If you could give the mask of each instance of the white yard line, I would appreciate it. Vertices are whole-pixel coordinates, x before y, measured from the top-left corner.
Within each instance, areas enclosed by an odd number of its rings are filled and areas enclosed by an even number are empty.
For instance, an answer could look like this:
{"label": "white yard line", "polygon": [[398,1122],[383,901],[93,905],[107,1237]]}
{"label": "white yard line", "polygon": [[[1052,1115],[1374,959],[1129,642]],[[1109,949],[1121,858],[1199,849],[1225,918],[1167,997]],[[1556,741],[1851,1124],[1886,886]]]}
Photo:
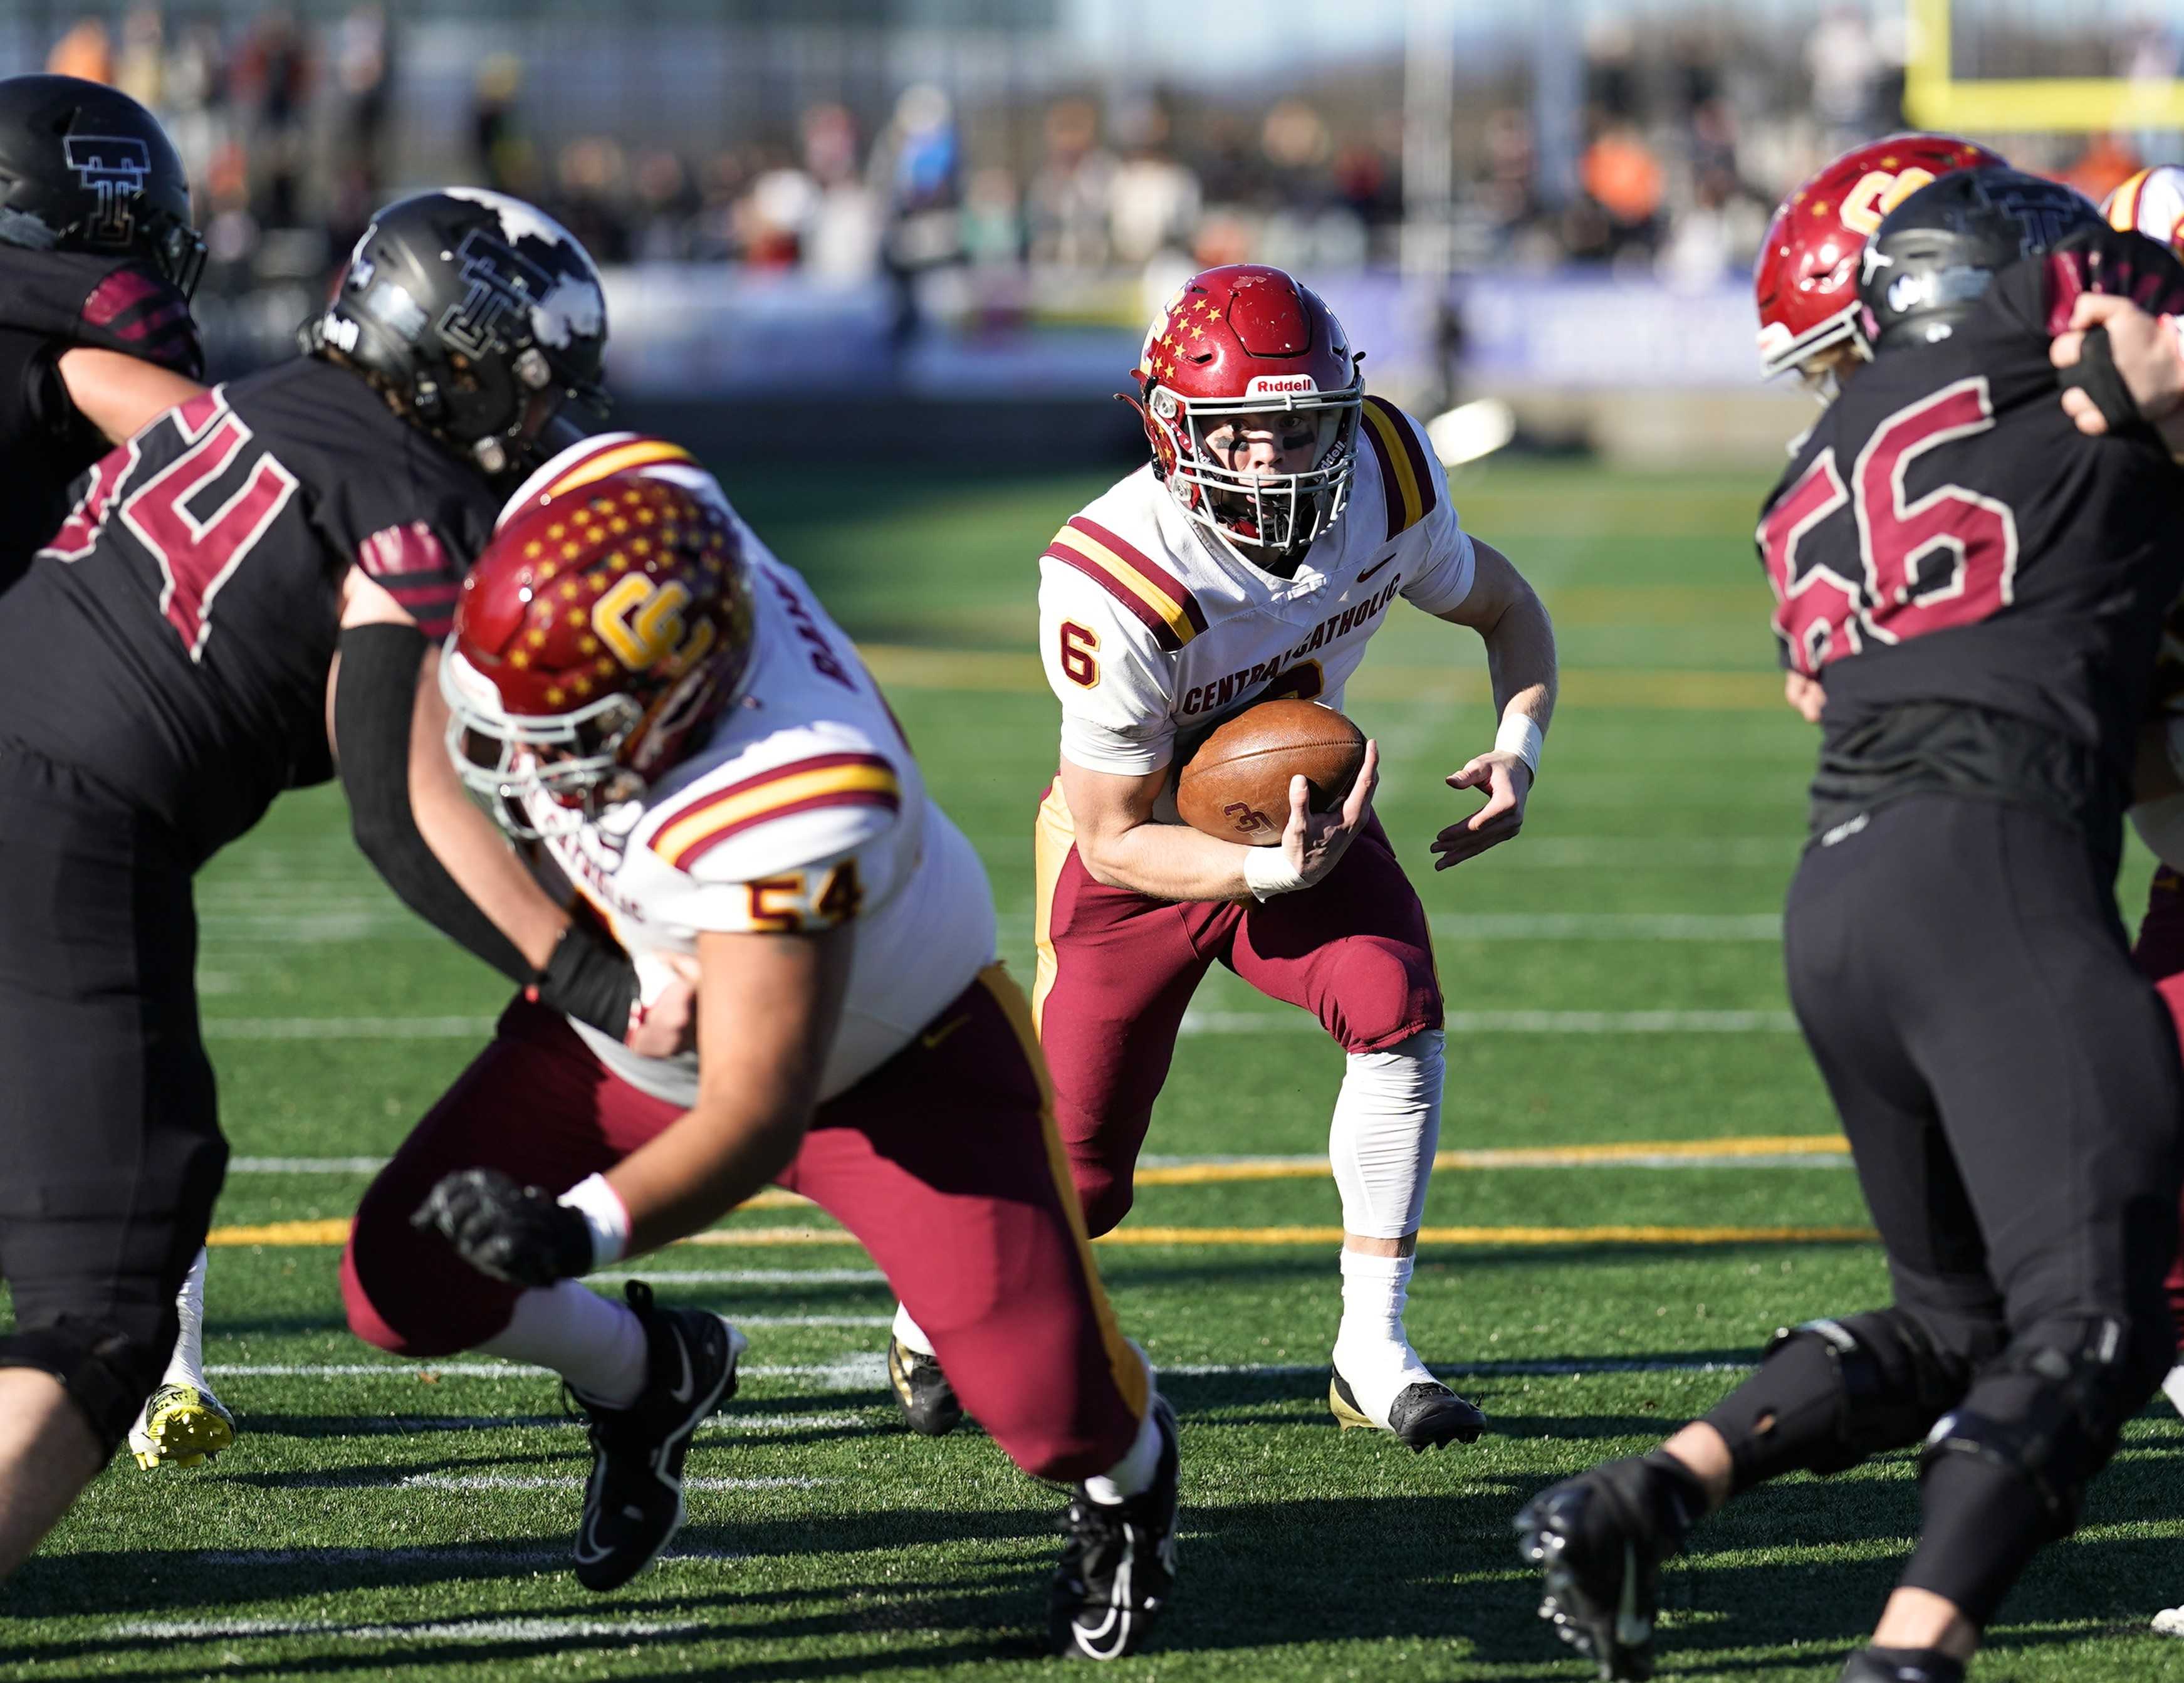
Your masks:
{"label": "white yard line", "polygon": [[[545,1618],[506,1618],[408,1624],[363,1624],[314,1620],[252,1619],[128,1620],[104,1627],[104,1636],[126,1639],[192,1641],[337,1636],[354,1641],[415,1643],[423,1641],[551,1641],[582,1638],[634,1639],[638,1637],[693,1635],[708,1628],[697,1621],[610,1620]],[[220,1564],[297,1564],[336,1552],[381,1563],[390,1558],[387,1551],[248,1551],[198,1557]],[[521,1555],[488,1551],[401,1551],[402,1558],[474,1558],[482,1561],[567,1562],[567,1551],[531,1551]]]}

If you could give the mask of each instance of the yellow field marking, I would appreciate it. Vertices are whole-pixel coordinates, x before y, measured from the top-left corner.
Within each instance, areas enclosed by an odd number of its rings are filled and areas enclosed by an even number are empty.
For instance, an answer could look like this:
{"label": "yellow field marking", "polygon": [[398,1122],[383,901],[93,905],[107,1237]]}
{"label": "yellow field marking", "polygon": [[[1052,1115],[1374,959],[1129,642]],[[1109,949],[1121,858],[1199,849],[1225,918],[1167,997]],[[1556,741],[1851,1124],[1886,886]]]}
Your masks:
{"label": "yellow field marking", "polygon": [[[1847,1143],[1841,1136],[1801,1135],[1660,1142],[1631,1142],[1539,1147],[1446,1151],[1435,1156],[1435,1169],[1452,1171],[1567,1167],[1674,1158],[1734,1158],[1791,1156],[1832,1156],[1847,1155]],[[1234,1162],[1140,1167],[1134,1178],[1137,1185],[1189,1185],[1292,1179],[1324,1179],[1331,1171],[1323,1160],[1244,1159]]]}
{"label": "yellow field marking", "polygon": [[[1560,676],[1563,698],[1580,705],[1642,711],[1774,711],[1782,707],[1780,675],[1773,672],[1660,669],[1564,668]],[[874,644],[860,649],[867,666],[882,686],[913,690],[942,690],[1045,695],[1049,691],[1039,659],[1029,654]],[[1468,705],[1490,701],[1488,674],[1482,669],[1368,664],[1348,681],[1347,694],[1362,699]]]}
{"label": "yellow field marking", "polygon": [[[1876,1238],[1871,1230],[1858,1227],[1597,1225],[1573,1227],[1426,1227],[1418,1235],[1421,1246],[1537,1247],[1611,1244],[1664,1247],[1752,1244],[1858,1243]],[[1214,1227],[1147,1227],[1126,1228],[1094,1240],[1095,1244],[1123,1246],[1340,1246],[1345,1235],[1338,1226]],[[293,1222],[214,1229],[206,1240],[210,1246],[284,1248],[340,1246],[348,1236],[346,1220]],[[795,1228],[713,1229],[690,1237],[685,1243],[713,1246],[769,1246],[857,1243],[844,1230]]]}

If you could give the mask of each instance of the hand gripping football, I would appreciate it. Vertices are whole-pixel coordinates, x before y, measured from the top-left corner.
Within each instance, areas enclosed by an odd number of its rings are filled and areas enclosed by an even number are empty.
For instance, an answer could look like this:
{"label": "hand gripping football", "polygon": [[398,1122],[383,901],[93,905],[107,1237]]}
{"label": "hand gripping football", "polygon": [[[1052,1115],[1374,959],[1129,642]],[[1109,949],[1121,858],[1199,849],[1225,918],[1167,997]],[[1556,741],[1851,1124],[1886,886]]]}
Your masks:
{"label": "hand gripping football", "polygon": [[1309,805],[1315,812],[1333,809],[1348,795],[1363,761],[1366,739],[1355,724],[1334,709],[1308,700],[1281,699],[1257,703],[1225,722],[1207,737],[1178,774],[1176,790],[1178,811],[1185,822],[1206,834],[1249,845],[1278,844],[1288,822],[1290,779],[1301,774],[1310,783]]}

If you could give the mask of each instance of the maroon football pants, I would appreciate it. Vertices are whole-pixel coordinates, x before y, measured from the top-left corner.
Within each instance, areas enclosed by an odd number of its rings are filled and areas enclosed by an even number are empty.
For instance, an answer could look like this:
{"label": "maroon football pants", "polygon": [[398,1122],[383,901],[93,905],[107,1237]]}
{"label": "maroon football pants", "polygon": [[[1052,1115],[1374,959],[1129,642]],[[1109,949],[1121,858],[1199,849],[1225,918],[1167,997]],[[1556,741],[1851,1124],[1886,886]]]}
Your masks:
{"label": "maroon football pants", "polygon": [[1134,1169],[1189,1000],[1214,961],[1222,962],[1263,995],[1310,1011],[1347,1053],[1383,1050],[1443,1021],[1425,912],[1375,816],[1330,873],[1312,888],[1260,902],[1174,902],[1098,883],[1082,864],[1057,781],[1041,803],[1035,833],[1038,965],[1034,1012],[1056,1091],[1056,1116],[1089,1231],[1099,1235],[1117,1226],[1133,1203]]}
{"label": "maroon football pants", "polygon": [[[1107,1470],[1130,1449],[1149,1402],[1145,1366],[1119,1333],[1095,1270],[1050,1117],[1050,1097],[1022,994],[995,965],[893,1059],[818,1110],[802,1147],[778,1184],[813,1200],[863,1244],[932,1343],[963,1404],[1018,1465],[1035,1476],[1071,1481]],[[413,1229],[409,1218],[443,1174],[486,1166],[557,1193],[611,1166],[677,1121],[682,1108],[638,1090],[606,1070],[556,1012],[519,1000],[504,1012],[493,1039],[422,1122],[365,1195],[342,1264],[343,1287],[351,1329],[364,1340],[399,1355],[439,1356],[476,1346],[506,1327],[520,1289],[476,1273],[438,1234]]]}
{"label": "maroon football pants", "polygon": [[[2148,907],[2132,952],[2141,969],[2155,985],[2177,1028],[2180,1042],[2184,1042],[2184,878],[2164,865],[2157,870],[2152,882]],[[2184,1254],[2171,1265],[2166,1284],[2181,1356],[2184,1356]]]}

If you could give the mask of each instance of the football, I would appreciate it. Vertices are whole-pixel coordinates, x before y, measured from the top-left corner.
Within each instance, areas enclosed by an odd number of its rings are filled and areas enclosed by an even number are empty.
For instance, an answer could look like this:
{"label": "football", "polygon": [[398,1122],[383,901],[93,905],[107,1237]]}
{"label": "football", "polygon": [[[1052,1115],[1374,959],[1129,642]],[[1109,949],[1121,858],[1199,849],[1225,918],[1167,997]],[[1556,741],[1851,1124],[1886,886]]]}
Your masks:
{"label": "football", "polygon": [[1184,822],[1204,833],[1252,846],[1278,844],[1288,821],[1290,779],[1301,774],[1309,781],[1312,811],[1327,811],[1347,796],[1363,761],[1366,738],[1356,725],[1341,713],[1315,702],[1279,699],[1253,705],[1218,727],[1199,747],[1178,775],[1177,810]]}

